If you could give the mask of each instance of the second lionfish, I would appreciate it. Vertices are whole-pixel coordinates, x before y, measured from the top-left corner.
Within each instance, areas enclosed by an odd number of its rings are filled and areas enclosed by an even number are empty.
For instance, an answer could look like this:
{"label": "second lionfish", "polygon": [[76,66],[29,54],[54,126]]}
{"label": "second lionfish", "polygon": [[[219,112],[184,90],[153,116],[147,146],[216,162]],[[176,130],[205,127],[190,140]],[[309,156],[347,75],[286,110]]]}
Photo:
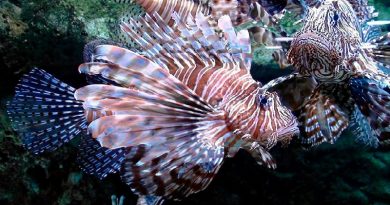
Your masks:
{"label": "second lionfish", "polygon": [[178,32],[173,31],[156,12],[153,16],[146,15],[145,17],[122,24],[122,29],[145,50],[146,57],[120,47],[109,45],[99,45],[92,49],[91,58],[92,62],[82,64],[79,68],[80,72],[91,76],[107,84],[92,84],[76,90],[43,71],[36,68],[22,79],[16,89],[16,95],[7,108],[14,128],[20,135],[26,147],[34,153],[54,150],[81,132],[88,132],[90,136],[83,137],[80,146],[79,162],[85,171],[103,178],[108,174],[121,170],[122,179],[140,196],[139,203],[151,200],[159,203],[162,198],[179,199],[206,188],[220,168],[226,157],[233,157],[240,148],[246,150],[260,163],[275,168],[275,164],[268,150],[279,142],[288,143],[291,137],[298,132],[296,119],[286,107],[282,106],[276,93],[262,92],[260,84],[253,80],[248,70],[248,58],[246,54],[250,49],[249,35],[247,31],[235,32],[229,16],[223,16],[216,22],[220,30],[217,34],[209,22],[216,21],[198,13],[195,18],[189,17],[185,23],[177,14],[172,15]]}
{"label": "second lionfish", "polygon": [[[279,78],[272,81],[262,88],[266,90],[277,90],[290,108],[298,113],[300,123],[302,130],[302,140],[305,145],[317,145],[323,142],[333,143],[349,125],[353,130],[358,139],[369,145],[378,146],[379,143],[386,144],[390,142],[390,77],[380,69],[382,63],[388,62],[388,52],[389,34],[379,37],[380,33],[376,32],[377,28],[365,26],[366,22],[373,14],[364,11],[374,11],[367,8],[365,1],[325,0],[317,3],[310,7],[302,29],[296,33],[288,54],[288,60],[293,65],[295,72],[289,76]],[[373,49],[366,49],[363,42],[370,42]],[[291,98],[294,94],[296,98]]]}

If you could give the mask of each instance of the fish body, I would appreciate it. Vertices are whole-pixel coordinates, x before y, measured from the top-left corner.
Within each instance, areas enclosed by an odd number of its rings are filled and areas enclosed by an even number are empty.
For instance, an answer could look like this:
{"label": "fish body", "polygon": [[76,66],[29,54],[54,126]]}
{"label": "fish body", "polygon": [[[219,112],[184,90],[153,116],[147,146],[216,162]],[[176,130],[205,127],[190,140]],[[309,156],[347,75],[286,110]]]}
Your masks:
{"label": "fish body", "polygon": [[144,56],[115,45],[100,45],[92,44],[86,47],[88,61],[79,67],[80,72],[95,78],[93,84],[75,89],[40,69],[34,69],[22,79],[16,89],[16,95],[8,105],[8,112],[14,128],[21,136],[27,149],[35,153],[54,150],[81,133],[85,133],[81,140],[78,160],[83,170],[100,178],[121,170],[121,177],[140,197],[139,204],[149,202],[160,203],[163,198],[178,199],[200,191],[207,187],[220,168],[226,157],[233,157],[240,148],[246,150],[260,163],[275,168],[275,164],[268,150],[278,142],[287,142],[297,132],[296,119],[286,107],[282,106],[276,93],[261,92],[261,86],[252,79],[247,68],[248,64],[246,54],[250,49],[248,32],[243,31],[236,33],[228,16],[222,16],[217,25],[222,31],[222,36],[217,35],[207,17],[199,13],[194,17],[189,16],[185,22],[176,12],[172,17],[178,27],[175,31],[159,14],[155,13],[121,24],[122,30],[144,50]]}
{"label": "fish body", "polygon": [[[140,42],[140,46],[146,51],[145,55],[150,59],[158,59],[157,63],[168,71],[211,105],[222,110],[226,111],[227,119],[230,129],[234,131],[243,130],[253,130],[249,134],[256,140],[265,142],[272,138],[269,134],[273,134],[275,129],[279,131],[280,140],[287,135],[291,134],[289,128],[293,128],[294,121],[289,120],[290,116],[288,109],[275,110],[276,106],[282,108],[277,96],[272,93],[268,93],[262,96],[258,94],[260,87],[258,83],[251,78],[245,53],[250,51],[249,36],[245,30],[236,34],[233,28],[233,24],[227,16],[220,18],[218,23],[219,29],[224,32],[224,38],[219,38],[216,32],[212,31],[213,25],[211,20],[199,13],[197,17],[184,23],[177,14],[173,17],[182,35],[177,35],[167,27],[153,27],[153,25],[163,25],[163,19],[147,15],[143,26],[136,26],[134,21],[122,25],[122,29],[135,41]],[[280,116],[280,121],[273,125],[262,124],[258,119],[264,122],[270,122],[272,116]],[[154,51],[150,50],[153,44],[164,46]],[[103,53],[117,52],[102,49]],[[185,42],[181,41],[179,36],[184,36]],[[230,49],[222,45],[231,45]],[[181,49],[190,49],[185,52]],[[137,33],[145,34],[147,35],[138,35]],[[262,130],[258,134],[256,130]],[[261,110],[266,111],[264,114]]]}
{"label": "fish body", "polygon": [[[330,0],[321,1],[317,6],[310,7],[302,29],[295,34],[288,55],[288,60],[293,66],[296,72],[289,76],[271,81],[266,87],[272,87],[278,83],[281,88],[284,83],[293,83],[306,78],[307,82],[291,92],[304,88],[311,88],[312,92],[303,99],[297,100],[291,109],[298,110],[302,134],[302,142],[309,145],[317,145],[323,142],[333,143],[348,126],[355,127],[353,124],[370,125],[369,129],[365,126],[366,130],[359,129],[360,137],[365,137],[369,133],[368,138],[378,138],[381,144],[388,144],[390,115],[390,110],[389,76],[380,70],[377,63],[363,46],[364,35],[361,24],[365,22],[357,14],[354,9],[359,8],[358,6],[353,7],[349,1],[343,0],[338,1]],[[356,119],[363,120],[363,114],[366,122],[355,122]],[[373,142],[378,140],[363,140]]]}

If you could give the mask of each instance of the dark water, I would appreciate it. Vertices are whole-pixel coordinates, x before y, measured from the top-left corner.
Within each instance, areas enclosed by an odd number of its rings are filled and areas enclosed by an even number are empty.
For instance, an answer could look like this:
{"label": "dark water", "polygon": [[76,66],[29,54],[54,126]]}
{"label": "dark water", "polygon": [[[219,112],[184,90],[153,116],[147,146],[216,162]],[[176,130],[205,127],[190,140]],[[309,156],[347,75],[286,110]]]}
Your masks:
{"label": "dark water", "polygon": [[[26,152],[17,136],[10,127],[5,111],[5,101],[11,97],[18,79],[33,67],[42,68],[75,87],[85,85],[85,78],[77,73],[77,67],[82,61],[82,53],[85,43],[98,37],[100,23],[91,24],[96,18],[108,23],[115,20],[123,8],[109,1],[100,0],[91,0],[79,2],[75,0],[0,0],[0,91],[1,95],[0,114],[0,204],[111,204],[111,195],[126,195],[125,205],[136,204],[136,196],[132,194],[130,189],[122,183],[117,175],[112,175],[101,181],[92,176],[82,174],[75,161],[77,140],[53,153],[36,156]],[[228,159],[215,179],[207,189],[180,202],[170,201],[166,204],[287,204],[295,205],[316,204],[390,204],[390,154],[388,149],[384,148],[373,150],[355,143],[352,135],[347,131],[335,145],[324,145],[309,151],[304,151],[294,143],[287,148],[277,147],[271,151],[278,163],[278,167],[275,171],[259,166],[246,152],[240,152],[234,159]],[[272,65],[257,65],[253,74],[263,82],[292,71],[286,70],[269,69]],[[389,0],[374,1],[382,19],[389,17]]]}

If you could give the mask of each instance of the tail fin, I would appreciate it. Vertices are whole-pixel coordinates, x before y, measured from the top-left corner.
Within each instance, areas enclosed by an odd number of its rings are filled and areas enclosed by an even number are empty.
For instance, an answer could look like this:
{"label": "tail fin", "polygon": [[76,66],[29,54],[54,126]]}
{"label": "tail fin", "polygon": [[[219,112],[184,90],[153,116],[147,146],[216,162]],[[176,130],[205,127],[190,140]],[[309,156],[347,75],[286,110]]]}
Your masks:
{"label": "tail fin", "polygon": [[30,73],[25,75],[20,81],[16,88],[16,95],[7,105],[7,111],[13,127],[22,138],[23,143],[27,149],[35,153],[40,153],[46,151],[52,151],[69,141],[81,132],[86,129],[86,123],[82,103],[74,98],[74,93],[75,89],[64,83],[42,70],[35,68]]}

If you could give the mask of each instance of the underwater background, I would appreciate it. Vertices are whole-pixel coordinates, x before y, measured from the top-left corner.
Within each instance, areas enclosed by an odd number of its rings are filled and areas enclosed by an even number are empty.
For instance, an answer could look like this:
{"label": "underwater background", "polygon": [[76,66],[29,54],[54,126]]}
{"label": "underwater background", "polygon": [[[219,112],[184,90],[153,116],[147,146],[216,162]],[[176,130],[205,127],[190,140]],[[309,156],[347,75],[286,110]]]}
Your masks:
{"label": "underwater background", "polygon": [[[77,68],[83,61],[83,48],[86,43],[94,39],[103,38],[121,41],[118,31],[118,19],[124,15],[138,15],[143,12],[138,5],[120,4],[107,0],[0,0],[0,176],[0,204],[57,204],[61,205],[76,204],[111,204],[112,196],[125,196],[124,205],[136,204],[136,197],[126,185],[121,182],[118,175],[112,175],[101,181],[94,177],[82,173],[76,162],[77,139],[56,151],[37,156],[27,152],[23,147],[20,140],[12,130],[5,112],[5,102],[12,97],[17,80],[33,67],[40,67],[76,88],[86,84],[84,76],[78,74]],[[241,152],[235,157],[227,160],[211,185],[205,190],[179,202],[167,201],[166,204],[303,204],[373,204],[377,205],[390,204],[390,148],[371,149],[357,143],[351,133],[347,131],[335,145],[324,144],[311,150],[303,151],[299,145],[292,144],[288,147],[276,147],[270,151],[278,163],[277,170],[269,170],[258,165],[252,157],[245,152]],[[255,79],[265,82],[292,71],[287,69],[281,70],[273,63],[269,53],[260,47],[255,53],[253,66],[251,71]],[[369,1],[379,13],[379,19],[390,19],[390,1],[386,0]],[[292,32],[297,29],[292,24],[297,20],[286,17],[282,24]],[[390,31],[390,27],[383,30]]]}

